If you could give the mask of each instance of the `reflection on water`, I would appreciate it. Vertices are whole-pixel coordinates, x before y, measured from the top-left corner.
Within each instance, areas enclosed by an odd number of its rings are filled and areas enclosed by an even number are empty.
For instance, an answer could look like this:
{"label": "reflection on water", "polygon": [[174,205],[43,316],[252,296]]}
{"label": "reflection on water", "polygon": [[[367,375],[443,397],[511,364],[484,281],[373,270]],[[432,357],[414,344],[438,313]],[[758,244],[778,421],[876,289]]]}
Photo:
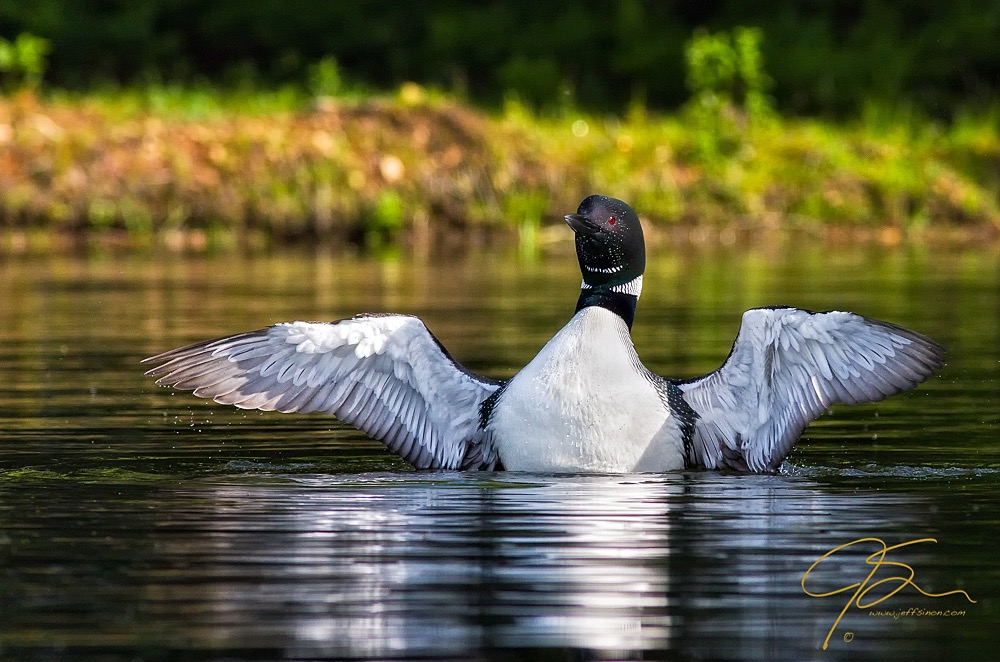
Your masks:
{"label": "reflection on water", "polygon": [[[730,477],[708,474],[621,477],[389,473],[342,476],[257,474],[206,478],[179,486],[127,487],[116,495],[101,485],[77,491],[90,496],[76,505],[41,498],[55,483],[32,483],[7,499],[3,519],[6,546],[22,564],[16,575],[5,572],[5,595],[9,597],[6,646],[16,654],[65,646],[72,651],[151,645],[236,653],[279,651],[291,657],[459,654],[479,650],[588,650],[604,656],[674,650],[695,656],[799,660],[814,655],[845,601],[814,599],[803,595],[799,580],[810,563],[834,546],[868,534],[898,539],[918,532],[930,509],[926,498],[824,488],[810,480],[784,477]],[[847,616],[837,631],[858,633],[848,650],[841,639],[833,648],[854,655],[874,653],[915,654],[942,640],[941,623],[917,623],[867,617],[859,612]],[[906,557],[931,583],[972,580],[974,575],[927,550]],[[845,578],[863,578],[865,552],[837,560]],[[973,611],[981,606],[948,604]],[[61,534],[47,540],[58,523]]]}
{"label": "reflection on water", "polygon": [[[334,319],[367,309],[418,313],[466,365],[493,376],[508,376],[528,359],[571,313],[579,277],[572,253],[536,263],[486,255],[424,264],[303,255],[250,258],[23,258],[0,261],[0,279],[8,288],[0,317],[0,659],[61,659],[99,654],[104,659],[291,657],[509,656],[567,660],[583,657],[718,659],[975,659],[996,648],[1000,571],[994,547],[1000,527],[995,504],[1000,477],[997,425],[1000,268],[992,255],[878,250],[686,255],[666,249],[651,261],[634,335],[649,366],[667,375],[692,375],[712,369],[725,357],[744,308],[769,303],[852,309],[919,329],[949,346],[949,363],[940,376],[913,393],[871,407],[839,408],[815,424],[777,477],[702,473],[620,476],[414,473],[359,434],[327,419],[239,412],[152,387],[138,359],[184,342],[295,318]],[[802,573],[833,547],[868,536],[896,543],[929,536],[939,541],[905,550],[920,587],[937,593],[964,588],[977,603],[922,596],[910,587],[883,603],[893,608],[962,609],[964,617],[887,618],[851,608],[834,630],[829,651],[819,649],[850,595],[811,598],[801,590]],[[816,579],[832,589],[865,579],[867,549],[858,547],[833,560]]]}

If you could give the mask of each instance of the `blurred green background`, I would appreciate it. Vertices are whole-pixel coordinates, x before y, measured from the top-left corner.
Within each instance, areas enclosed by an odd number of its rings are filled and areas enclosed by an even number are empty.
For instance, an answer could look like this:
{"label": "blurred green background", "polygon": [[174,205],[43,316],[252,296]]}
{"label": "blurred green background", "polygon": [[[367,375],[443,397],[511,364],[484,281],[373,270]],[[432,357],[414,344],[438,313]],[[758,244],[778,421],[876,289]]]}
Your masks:
{"label": "blurred green background", "polygon": [[636,97],[653,108],[673,108],[686,100],[683,47],[697,27],[717,32],[743,25],[758,27],[766,36],[762,48],[778,108],[788,113],[854,113],[871,101],[914,104],[933,116],[948,116],[957,102],[992,102],[1000,70],[1000,4],[986,0],[899,0],[775,2],[720,1],[684,2],[525,0],[477,3],[449,0],[400,2],[303,0],[292,3],[234,0],[6,0],[0,4],[0,35],[11,37],[25,31],[52,41],[47,82],[72,87],[151,80],[192,81],[201,78],[238,85],[251,80],[277,84],[305,80],[313,63],[333,56],[348,78],[385,89],[410,80],[467,94],[476,101],[495,105],[511,89],[534,103],[557,103],[567,93],[583,107],[618,111]]}
{"label": "blurred green background", "polygon": [[494,230],[506,231],[530,249],[544,239],[543,226],[589,193],[602,192],[630,200],[653,226],[724,228],[866,228],[890,243],[937,228],[975,241],[1000,236],[1000,108],[995,91],[1000,69],[1000,3],[971,0],[944,3],[927,0],[844,2],[487,2],[299,2],[160,0],[5,0],[0,8],[0,248],[26,246],[55,230],[63,234],[123,232],[132,243],[162,239],[184,245],[335,237],[365,244],[430,243],[440,233],[477,237]]}

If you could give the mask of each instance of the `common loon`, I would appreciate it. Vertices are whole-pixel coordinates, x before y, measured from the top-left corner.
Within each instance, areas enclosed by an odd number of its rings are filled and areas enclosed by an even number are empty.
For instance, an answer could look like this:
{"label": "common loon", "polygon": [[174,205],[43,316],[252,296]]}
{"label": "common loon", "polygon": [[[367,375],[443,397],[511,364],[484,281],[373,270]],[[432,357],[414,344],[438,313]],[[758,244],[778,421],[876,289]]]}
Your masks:
{"label": "common loon", "polygon": [[518,374],[503,382],[476,375],[457,363],[418,317],[393,314],[364,314],[329,324],[298,321],[197,343],[147,358],[158,383],[241,408],[293,412],[325,412],[355,426],[420,469],[506,470],[552,472],[658,472],[692,468],[763,472],[776,471],[806,426],[833,404],[872,402],[917,386],[943,364],[943,348],[929,338],[895,325],[842,311],[815,312],[789,307],[754,308],[746,312],[729,356],[718,370],[694,379],[668,379],[652,373],[639,360],[630,335],[645,268],[645,246],[640,220],[629,204],[594,194],[564,219],[573,230],[583,280],[574,316]]}

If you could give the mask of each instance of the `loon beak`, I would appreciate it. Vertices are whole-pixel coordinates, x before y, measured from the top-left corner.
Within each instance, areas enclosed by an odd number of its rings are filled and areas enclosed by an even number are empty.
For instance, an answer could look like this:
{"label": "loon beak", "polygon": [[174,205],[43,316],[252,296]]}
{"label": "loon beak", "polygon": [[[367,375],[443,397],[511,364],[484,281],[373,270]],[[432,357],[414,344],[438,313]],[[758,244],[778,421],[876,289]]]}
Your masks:
{"label": "loon beak", "polygon": [[596,233],[600,230],[599,226],[585,216],[580,214],[568,214],[564,216],[565,222],[579,235],[591,235]]}

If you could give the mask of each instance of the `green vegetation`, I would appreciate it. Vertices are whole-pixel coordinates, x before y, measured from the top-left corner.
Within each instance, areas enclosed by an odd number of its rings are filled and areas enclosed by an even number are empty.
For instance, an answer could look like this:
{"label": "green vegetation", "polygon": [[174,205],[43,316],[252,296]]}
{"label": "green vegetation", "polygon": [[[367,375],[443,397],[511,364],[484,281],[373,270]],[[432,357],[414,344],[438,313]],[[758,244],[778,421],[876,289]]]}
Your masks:
{"label": "green vegetation", "polygon": [[3,90],[8,92],[22,88],[36,89],[40,84],[47,67],[46,57],[50,47],[48,41],[27,33],[21,33],[13,42],[0,37],[0,78]]}
{"label": "green vegetation", "polygon": [[688,85],[693,95],[685,108],[698,140],[696,144],[703,162],[721,164],[724,157],[732,157],[744,146],[747,138],[764,123],[772,118],[773,110],[765,91],[770,81],[763,69],[760,47],[762,36],[759,30],[750,28],[738,28],[732,34],[724,33],[713,34],[698,30],[685,49]]}
{"label": "green vegetation", "polygon": [[200,0],[5,0],[0,3],[0,37],[27,32],[50,40],[48,84],[81,91],[106,83],[131,86],[157,81],[169,84],[239,86],[251,79],[271,88],[330,81],[312,67],[328,57],[337,63],[337,79],[359,81],[385,91],[411,80],[496,109],[512,91],[524,101],[546,109],[569,103],[591,111],[620,113],[628,103],[638,101],[655,111],[672,111],[686,103],[684,48],[698,28],[721,33],[749,24],[767,35],[761,49],[773,82],[770,92],[779,112],[851,117],[873,101],[883,106],[911,105],[937,118],[950,119],[955,107],[994,100],[1000,61],[1000,3],[977,0],[880,0],[800,3],[723,0],[707,3],[572,0],[481,2],[438,0],[431,2],[338,2],[303,0],[294,3]]}
{"label": "green vegetation", "polygon": [[[632,201],[644,216],[659,225],[737,226],[748,229],[785,226],[892,227],[903,233],[929,224],[1000,229],[1000,145],[993,117],[968,117],[948,128],[924,121],[882,123],[878,116],[853,126],[772,117],[721,150],[705,150],[705,145],[719,142],[713,128],[684,116],[653,116],[636,109],[623,119],[571,111],[542,116],[513,101],[495,117],[445,98],[432,98],[410,85],[396,96],[361,100],[325,100],[312,109],[255,111],[228,107],[219,98],[207,112],[198,92],[189,98],[199,113],[179,112],[183,96],[166,107],[174,110],[152,112],[135,103],[135,93],[42,101],[28,92],[0,102],[0,225],[20,232],[118,230],[136,239],[159,237],[175,242],[187,234],[254,238],[264,241],[317,237],[350,238],[372,243],[433,236],[436,232],[509,231],[535,242],[541,220],[559,218],[590,192],[601,191]],[[281,98],[258,103],[281,108]]]}
{"label": "green vegetation", "polygon": [[997,113],[960,114],[949,123],[872,104],[857,123],[782,118],[772,107],[759,30],[741,28],[728,33],[697,32],[685,48],[690,98],[678,114],[658,114],[636,101],[623,116],[588,112],[566,102],[542,111],[513,92],[498,112],[483,112],[452,96],[406,82],[392,95],[369,93],[343,79],[338,61],[326,56],[310,66],[307,83],[266,90],[249,78],[237,86],[154,84],[81,93],[37,89],[46,64],[46,42],[26,36],[0,45],[0,69],[16,92],[0,100],[0,223],[11,245],[25,245],[40,236],[114,234],[134,244],[160,241],[181,247],[234,242],[264,243],[308,239],[350,240],[378,247],[407,240],[426,243],[444,233],[474,235],[495,231],[516,235],[529,252],[540,240],[543,220],[558,218],[593,191],[628,199],[654,226],[756,229],[783,227],[876,229],[891,238],[935,226],[995,234],[1000,228],[1000,144]]}

